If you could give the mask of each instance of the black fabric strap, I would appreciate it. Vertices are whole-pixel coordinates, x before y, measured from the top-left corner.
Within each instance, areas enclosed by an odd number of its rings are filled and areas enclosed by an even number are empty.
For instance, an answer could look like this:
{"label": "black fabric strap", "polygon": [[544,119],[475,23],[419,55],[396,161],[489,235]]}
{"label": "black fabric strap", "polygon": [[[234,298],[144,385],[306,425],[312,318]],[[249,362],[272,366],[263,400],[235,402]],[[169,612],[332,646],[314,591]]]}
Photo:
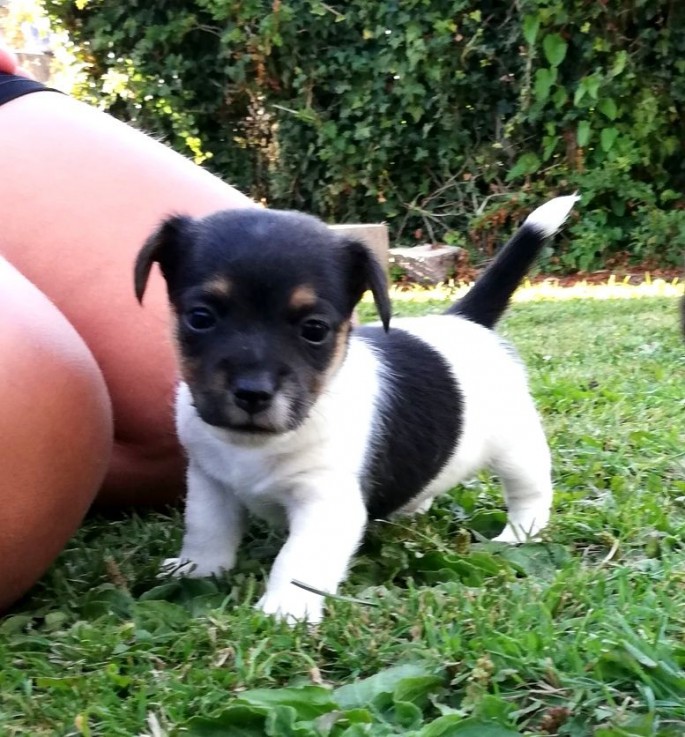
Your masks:
{"label": "black fabric strap", "polygon": [[27,94],[40,91],[56,91],[34,80],[10,74],[0,73],[0,105]]}

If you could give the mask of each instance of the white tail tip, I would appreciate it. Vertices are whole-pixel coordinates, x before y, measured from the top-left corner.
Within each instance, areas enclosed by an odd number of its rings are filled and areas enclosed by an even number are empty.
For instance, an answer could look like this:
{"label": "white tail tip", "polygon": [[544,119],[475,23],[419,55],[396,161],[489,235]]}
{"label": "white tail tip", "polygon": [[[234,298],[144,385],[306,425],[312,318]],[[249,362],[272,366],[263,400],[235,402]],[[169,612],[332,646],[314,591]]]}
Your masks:
{"label": "white tail tip", "polygon": [[550,237],[558,230],[567,218],[571,211],[574,205],[581,197],[575,192],[573,195],[563,196],[552,199],[536,209],[529,215],[525,221],[524,225],[532,226],[537,230],[545,237]]}

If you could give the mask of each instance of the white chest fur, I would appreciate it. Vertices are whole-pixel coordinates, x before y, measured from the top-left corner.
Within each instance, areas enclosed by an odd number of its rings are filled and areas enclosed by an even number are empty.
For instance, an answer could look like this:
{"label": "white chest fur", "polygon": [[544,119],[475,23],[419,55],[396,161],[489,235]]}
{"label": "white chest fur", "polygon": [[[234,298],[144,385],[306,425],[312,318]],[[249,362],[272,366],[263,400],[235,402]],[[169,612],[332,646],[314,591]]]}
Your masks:
{"label": "white chest fur", "polygon": [[[379,392],[380,367],[371,350],[362,342],[353,339],[346,360],[312,409],[305,423],[295,431],[279,436],[246,436],[207,425],[199,417],[193,405],[190,392],[186,384],[180,384],[177,395],[176,418],[179,437],[193,463],[203,472],[240,500],[252,512],[271,521],[278,519],[309,479],[334,474],[350,476],[359,479],[370,440]],[[312,494],[335,494],[335,488],[317,490],[309,489]]]}

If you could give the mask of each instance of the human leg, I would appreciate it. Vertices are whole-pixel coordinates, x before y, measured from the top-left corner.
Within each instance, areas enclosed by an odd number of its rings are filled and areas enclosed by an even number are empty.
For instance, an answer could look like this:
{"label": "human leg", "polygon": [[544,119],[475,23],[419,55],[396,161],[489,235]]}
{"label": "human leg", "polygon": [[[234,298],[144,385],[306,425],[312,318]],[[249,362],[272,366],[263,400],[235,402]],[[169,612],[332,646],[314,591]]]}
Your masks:
{"label": "human leg", "polygon": [[45,296],[4,260],[0,259],[0,611],[26,591],[42,574],[77,527],[91,503],[107,471],[112,445],[111,412],[104,380],[90,352],[73,328]]}
{"label": "human leg", "polygon": [[109,503],[152,503],[177,499],[182,488],[184,462],[175,438],[172,417],[172,397],[175,380],[175,359],[169,334],[168,305],[161,280],[152,280],[143,309],[135,301],[132,284],[132,265],[137,251],[161,217],[176,212],[198,216],[222,208],[253,206],[251,201],[226,184],[149,137],[92,108],[55,93],[43,92],[18,98],[0,107],[0,222],[0,252],[56,305],[78,332],[96,359],[112,400],[115,440],[111,463],[99,498]]}

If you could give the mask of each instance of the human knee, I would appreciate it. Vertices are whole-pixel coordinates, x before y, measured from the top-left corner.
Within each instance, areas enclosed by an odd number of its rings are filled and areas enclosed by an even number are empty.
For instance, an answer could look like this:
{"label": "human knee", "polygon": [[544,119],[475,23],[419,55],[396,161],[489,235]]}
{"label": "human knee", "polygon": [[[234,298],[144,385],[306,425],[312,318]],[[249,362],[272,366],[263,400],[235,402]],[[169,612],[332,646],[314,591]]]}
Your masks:
{"label": "human knee", "polygon": [[6,565],[0,570],[0,610],[26,591],[42,574],[76,529],[96,494],[108,466],[112,443],[112,426],[109,400],[101,374],[89,351],[76,332],[54,307],[18,275],[2,269],[0,264],[0,467],[0,501],[2,508],[0,527],[0,556]]}

